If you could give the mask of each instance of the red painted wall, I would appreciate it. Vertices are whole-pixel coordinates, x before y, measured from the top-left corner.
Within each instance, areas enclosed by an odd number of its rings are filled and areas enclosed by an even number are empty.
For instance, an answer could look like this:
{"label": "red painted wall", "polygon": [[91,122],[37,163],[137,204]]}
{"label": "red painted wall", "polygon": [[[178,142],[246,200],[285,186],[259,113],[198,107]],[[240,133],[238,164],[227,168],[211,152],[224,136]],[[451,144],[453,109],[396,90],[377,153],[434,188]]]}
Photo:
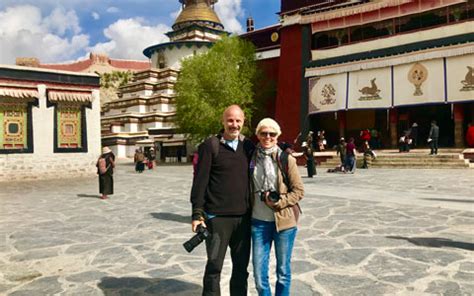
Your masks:
{"label": "red painted wall", "polygon": [[[261,72],[263,77],[260,83],[262,84],[258,86],[257,94],[257,100],[263,100],[263,104],[264,110],[259,110],[258,115],[263,114],[259,117],[266,116],[275,118],[276,93],[277,93],[279,73],[279,58],[274,58],[270,59],[261,60],[257,61],[257,65]],[[257,121],[263,118],[255,118]],[[260,91],[265,93],[258,93]]]}
{"label": "red painted wall", "polygon": [[301,116],[300,112],[301,96],[301,85],[303,77],[302,66],[302,28],[298,25],[280,28],[280,38],[281,52],[279,62],[279,70],[277,96],[275,108],[275,118],[282,128],[282,134],[279,140],[287,141],[292,143],[300,131],[300,120]]}

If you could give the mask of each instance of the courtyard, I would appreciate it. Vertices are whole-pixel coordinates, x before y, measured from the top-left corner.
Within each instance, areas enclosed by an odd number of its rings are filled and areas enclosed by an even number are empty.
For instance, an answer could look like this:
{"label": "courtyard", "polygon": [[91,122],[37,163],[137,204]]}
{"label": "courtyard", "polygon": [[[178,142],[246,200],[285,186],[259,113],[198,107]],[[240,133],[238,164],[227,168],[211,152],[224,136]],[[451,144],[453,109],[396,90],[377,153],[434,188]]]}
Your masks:
{"label": "courtyard", "polygon": [[[159,166],[142,174],[136,174],[130,161],[117,165],[115,177],[115,194],[105,201],[99,199],[97,179],[93,178],[9,183],[2,183],[0,193],[0,295],[199,295],[206,258],[204,245],[200,245],[191,254],[185,251],[181,244],[191,237],[189,195],[192,178],[191,165],[171,166]],[[359,170],[353,175],[329,173],[318,167],[318,174],[313,178],[303,178],[306,193],[301,205],[303,212],[293,254],[293,268],[292,295],[474,295],[474,169],[442,170],[379,169]],[[227,295],[231,264],[228,257],[225,264],[221,284],[223,295]],[[257,295],[254,287],[252,269],[250,264],[249,295]],[[301,167],[301,173],[305,177],[305,169]],[[276,279],[271,271],[271,282]]]}

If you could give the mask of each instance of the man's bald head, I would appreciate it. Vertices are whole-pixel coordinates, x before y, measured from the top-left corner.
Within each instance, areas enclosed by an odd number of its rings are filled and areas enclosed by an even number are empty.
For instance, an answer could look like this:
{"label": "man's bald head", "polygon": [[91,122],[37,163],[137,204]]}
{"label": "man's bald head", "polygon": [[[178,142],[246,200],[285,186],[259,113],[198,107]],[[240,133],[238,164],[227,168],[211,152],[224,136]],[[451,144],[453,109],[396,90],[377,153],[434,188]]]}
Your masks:
{"label": "man's bald head", "polygon": [[245,117],[242,109],[237,105],[232,105],[227,107],[223,113],[222,121],[224,128],[224,138],[227,140],[232,140],[237,139],[243,126]]}

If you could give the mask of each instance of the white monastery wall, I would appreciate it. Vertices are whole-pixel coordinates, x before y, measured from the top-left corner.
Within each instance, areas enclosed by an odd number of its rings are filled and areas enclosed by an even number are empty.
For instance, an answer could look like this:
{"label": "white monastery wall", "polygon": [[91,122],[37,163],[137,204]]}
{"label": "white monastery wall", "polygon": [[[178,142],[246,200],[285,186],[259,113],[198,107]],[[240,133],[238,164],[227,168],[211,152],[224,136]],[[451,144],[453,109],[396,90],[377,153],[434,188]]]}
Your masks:
{"label": "white monastery wall", "polygon": [[100,98],[98,90],[92,90],[92,109],[86,108],[87,142],[88,152],[78,152],[62,153],[54,152],[54,107],[47,108],[46,101],[46,86],[42,84],[38,85],[39,98],[39,107],[33,106],[32,113],[33,153],[22,153],[0,154],[0,182],[10,181],[33,180],[85,177],[92,177],[96,175],[96,161],[101,152],[100,123]]}

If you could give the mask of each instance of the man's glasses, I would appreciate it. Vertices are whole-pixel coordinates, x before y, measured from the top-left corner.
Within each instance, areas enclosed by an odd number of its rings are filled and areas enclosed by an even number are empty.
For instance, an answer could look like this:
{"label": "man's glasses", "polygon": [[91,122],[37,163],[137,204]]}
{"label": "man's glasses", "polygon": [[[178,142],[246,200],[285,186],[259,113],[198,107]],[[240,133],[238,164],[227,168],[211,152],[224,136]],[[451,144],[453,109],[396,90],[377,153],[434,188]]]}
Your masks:
{"label": "man's glasses", "polygon": [[259,132],[259,135],[263,137],[265,137],[269,136],[273,138],[277,136],[277,133],[275,132]]}

